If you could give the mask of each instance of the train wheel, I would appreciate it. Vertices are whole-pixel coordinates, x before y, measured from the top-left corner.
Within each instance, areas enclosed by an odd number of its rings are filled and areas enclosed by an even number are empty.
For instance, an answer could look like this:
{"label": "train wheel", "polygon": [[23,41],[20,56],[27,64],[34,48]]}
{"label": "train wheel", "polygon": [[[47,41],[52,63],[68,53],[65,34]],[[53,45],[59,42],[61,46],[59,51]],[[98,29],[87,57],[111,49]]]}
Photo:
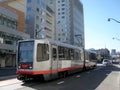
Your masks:
{"label": "train wheel", "polygon": [[67,77],[68,74],[67,71],[65,72],[63,72],[63,78]]}
{"label": "train wheel", "polygon": [[36,81],[42,81],[43,83],[44,79],[43,75],[36,75],[38,76],[33,76],[33,80]]}
{"label": "train wheel", "polygon": [[83,71],[86,71],[87,69],[85,65],[83,68]]}
{"label": "train wheel", "polygon": [[59,72],[58,74],[59,78],[64,78],[69,74],[66,72]]}

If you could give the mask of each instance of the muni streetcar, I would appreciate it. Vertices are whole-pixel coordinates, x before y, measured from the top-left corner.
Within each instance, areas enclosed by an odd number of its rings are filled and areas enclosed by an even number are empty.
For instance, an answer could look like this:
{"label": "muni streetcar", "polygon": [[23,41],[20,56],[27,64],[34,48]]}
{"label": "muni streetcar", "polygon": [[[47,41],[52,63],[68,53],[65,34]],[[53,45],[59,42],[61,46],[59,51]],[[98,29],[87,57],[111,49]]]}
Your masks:
{"label": "muni streetcar", "polygon": [[48,80],[49,80],[60,77],[64,77],[70,74],[81,71],[85,68],[88,67],[94,67],[96,66],[96,62],[92,62],[92,60],[89,64],[88,62],[85,66],[84,56],[83,52],[84,52],[82,48],[75,46],[64,43],[58,41],[43,39],[32,39],[28,40],[23,40],[18,42],[17,57],[17,71],[16,71],[18,75],[17,79],[24,81],[35,79]]}

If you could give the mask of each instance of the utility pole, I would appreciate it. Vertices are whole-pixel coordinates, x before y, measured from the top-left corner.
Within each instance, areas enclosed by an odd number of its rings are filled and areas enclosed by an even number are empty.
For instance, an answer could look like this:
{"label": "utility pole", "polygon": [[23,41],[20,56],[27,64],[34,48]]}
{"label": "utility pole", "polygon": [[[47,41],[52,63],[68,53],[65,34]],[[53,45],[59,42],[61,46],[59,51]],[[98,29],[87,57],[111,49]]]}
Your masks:
{"label": "utility pole", "polygon": [[83,61],[84,59],[83,63],[84,67],[83,69],[86,69],[85,64],[85,49],[84,45],[82,41],[83,39],[82,40],[82,35],[80,34],[76,34],[75,36],[79,43],[82,48],[83,46]]}

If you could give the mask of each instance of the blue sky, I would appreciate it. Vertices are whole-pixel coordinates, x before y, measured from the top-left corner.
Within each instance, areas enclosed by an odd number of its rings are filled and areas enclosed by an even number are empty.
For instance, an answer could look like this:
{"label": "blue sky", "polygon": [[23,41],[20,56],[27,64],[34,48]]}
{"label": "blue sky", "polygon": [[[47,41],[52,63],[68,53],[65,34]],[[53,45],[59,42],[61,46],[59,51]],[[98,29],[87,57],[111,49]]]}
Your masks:
{"label": "blue sky", "polygon": [[120,21],[120,0],[81,0],[82,4],[83,2],[84,14],[84,19],[85,35],[85,45],[86,49],[91,48],[99,49],[101,48],[105,48],[105,47],[109,49],[109,50],[113,49],[117,49],[115,50],[120,51],[120,41],[116,40],[116,39],[114,40],[112,39],[113,37],[118,38],[120,39],[120,23],[116,23],[116,22],[112,20],[110,22],[106,21],[109,19],[107,18],[113,18]]}

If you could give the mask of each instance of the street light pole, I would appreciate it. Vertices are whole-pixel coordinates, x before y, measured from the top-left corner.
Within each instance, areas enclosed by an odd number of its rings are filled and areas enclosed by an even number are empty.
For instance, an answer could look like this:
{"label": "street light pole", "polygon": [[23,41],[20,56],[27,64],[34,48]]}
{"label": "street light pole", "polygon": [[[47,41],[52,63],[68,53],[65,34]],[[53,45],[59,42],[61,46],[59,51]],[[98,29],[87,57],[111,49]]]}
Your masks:
{"label": "street light pole", "polygon": [[[83,49],[83,58],[84,62],[83,60],[83,66],[84,68],[82,69],[86,70],[85,62],[86,64],[85,57],[85,47],[82,42],[83,38],[82,40],[82,35],[80,34],[76,34],[75,36],[78,41],[81,47],[82,45]],[[80,39],[80,40],[79,41],[79,39]]]}
{"label": "street light pole", "polygon": [[35,31],[35,38],[37,38],[39,31],[40,33],[43,29],[47,29],[45,28],[41,28],[41,29],[37,31],[37,28]]}
{"label": "street light pole", "polygon": [[108,18],[108,21],[113,20],[118,23],[120,23],[120,21],[117,20],[113,18]]}
{"label": "street light pole", "polygon": [[115,39],[119,41],[120,41],[120,39],[116,38],[113,37],[112,39],[114,40]]}
{"label": "street light pole", "polygon": [[39,31],[40,33],[42,29],[38,30],[40,31],[35,30],[35,38],[37,38]]}

